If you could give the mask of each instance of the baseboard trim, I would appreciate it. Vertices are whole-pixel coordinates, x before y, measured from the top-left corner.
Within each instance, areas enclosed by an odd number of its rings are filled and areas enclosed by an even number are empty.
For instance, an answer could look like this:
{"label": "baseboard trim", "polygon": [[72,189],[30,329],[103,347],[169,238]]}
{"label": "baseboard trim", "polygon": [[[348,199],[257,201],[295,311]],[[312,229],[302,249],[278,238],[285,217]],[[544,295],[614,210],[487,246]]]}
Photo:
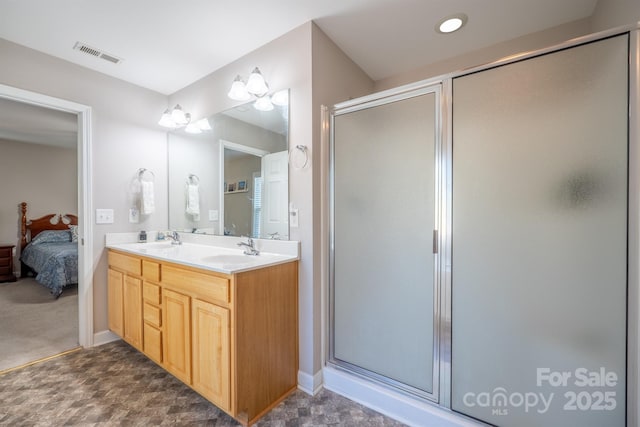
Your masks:
{"label": "baseboard trim", "polygon": [[483,425],[432,404],[420,401],[370,382],[332,367],[325,367],[323,371],[324,387],[329,390],[341,395],[410,426],[467,427],[475,427]]}
{"label": "baseboard trim", "polygon": [[314,395],[318,393],[322,388],[323,384],[323,378],[322,369],[313,375],[300,371],[298,373],[298,389],[310,395]]}
{"label": "baseboard trim", "polygon": [[93,342],[93,346],[98,346],[112,342],[121,339],[121,338],[112,332],[107,330],[108,331],[103,331],[96,333],[94,333]]}

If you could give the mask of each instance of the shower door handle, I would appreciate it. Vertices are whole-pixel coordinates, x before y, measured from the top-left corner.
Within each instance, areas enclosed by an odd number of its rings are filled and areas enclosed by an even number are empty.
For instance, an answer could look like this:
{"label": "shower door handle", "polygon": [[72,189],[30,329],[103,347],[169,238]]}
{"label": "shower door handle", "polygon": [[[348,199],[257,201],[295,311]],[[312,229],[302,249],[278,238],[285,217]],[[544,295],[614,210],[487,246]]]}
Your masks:
{"label": "shower door handle", "polygon": [[438,230],[433,229],[433,254],[437,254],[438,252]]}

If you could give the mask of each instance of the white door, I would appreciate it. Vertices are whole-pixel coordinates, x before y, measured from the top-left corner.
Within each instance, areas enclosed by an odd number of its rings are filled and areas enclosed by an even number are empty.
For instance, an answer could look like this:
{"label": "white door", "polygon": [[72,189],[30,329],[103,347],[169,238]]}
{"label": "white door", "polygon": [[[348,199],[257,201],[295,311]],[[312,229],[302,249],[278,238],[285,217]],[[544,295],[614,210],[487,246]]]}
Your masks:
{"label": "white door", "polygon": [[284,151],[266,155],[262,157],[262,166],[263,186],[262,215],[261,238],[268,238],[275,233],[278,233],[278,237],[284,240],[288,239],[288,151]]}

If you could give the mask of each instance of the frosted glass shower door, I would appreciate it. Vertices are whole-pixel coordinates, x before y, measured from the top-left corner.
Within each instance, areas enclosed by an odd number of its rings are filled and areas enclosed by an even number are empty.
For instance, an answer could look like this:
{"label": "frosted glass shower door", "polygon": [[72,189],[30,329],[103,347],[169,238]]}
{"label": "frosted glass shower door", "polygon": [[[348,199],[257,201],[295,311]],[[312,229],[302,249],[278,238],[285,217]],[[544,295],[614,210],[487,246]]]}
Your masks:
{"label": "frosted glass shower door", "polygon": [[452,409],[498,426],[526,427],[541,426],[621,427],[625,425],[627,233],[627,131],[628,39],[626,34],[453,79],[452,376]]}
{"label": "frosted glass shower door", "polygon": [[439,90],[439,86],[406,96],[382,101],[345,112],[337,111],[333,118],[332,162],[333,166],[332,266],[331,307],[332,312],[330,362],[344,368],[427,398],[434,398],[434,304],[435,300],[433,238],[436,206],[435,191],[435,160]]}

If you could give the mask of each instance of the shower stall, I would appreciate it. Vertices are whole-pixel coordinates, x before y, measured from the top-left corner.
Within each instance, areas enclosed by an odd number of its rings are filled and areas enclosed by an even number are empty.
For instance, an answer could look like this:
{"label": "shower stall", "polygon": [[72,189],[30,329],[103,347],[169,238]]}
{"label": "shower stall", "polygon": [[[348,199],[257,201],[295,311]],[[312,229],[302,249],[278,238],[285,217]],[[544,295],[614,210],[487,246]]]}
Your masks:
{"label": "shower stall", "polygon": [[451,421],[519,427],[557,425],[624,426],[636,417],[637,363],[627,357],[637,358],[637,287],[638,240],[637,127],[638,30],[605,33],[486,66],[402,87],[336,105],[330,114],[330,233],[327,366],[378,389],[446,410]]}

